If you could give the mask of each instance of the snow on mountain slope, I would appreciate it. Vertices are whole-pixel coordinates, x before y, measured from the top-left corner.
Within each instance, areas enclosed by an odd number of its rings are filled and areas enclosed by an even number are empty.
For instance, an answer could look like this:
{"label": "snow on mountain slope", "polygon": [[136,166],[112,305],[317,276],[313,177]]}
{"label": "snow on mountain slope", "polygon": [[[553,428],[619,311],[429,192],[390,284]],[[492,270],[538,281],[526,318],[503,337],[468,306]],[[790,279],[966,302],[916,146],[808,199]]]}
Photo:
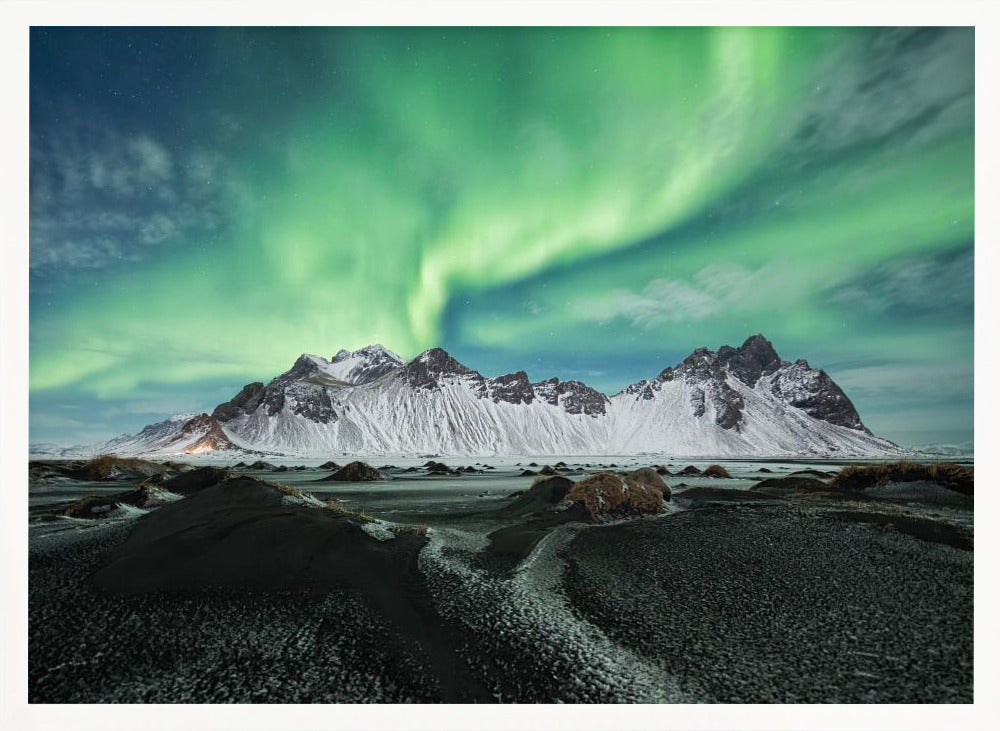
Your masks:
{"label": "snow on mountain slope", "polygon": [[370,382],[402,366],[404,362],[397,355],[377,343],[354,351],[341,350],[332,358],[328,364],[319,359],[325,373],[336,379],[349,384],[358,385]]}
{"label": "snow on mountain slope", "polygon": [[137,436],[108,442],[109,451],[140,453],[206,448],[205,433],[220,435],[233,447],[302,456],[341,454],[442,454],[459,455],[630,454],[649,452],[685,456],[885,456],[904,452],[899,447],[868,432],[850,401],[826,373],[801,360],[793,363],[781,360],[768,340],[757,334],[738,348],[698,349],[678,365],[632,385],[610,398],[577,381],[548,380],[532,383],[523,371],[490,379],[460,363],[440,348],[429,350],[406,363],[379,345],[339,353],[330,361],[314,355],[301,355],[290,370],[266,384],[252,383],[198,422],[201,443],[181,434],[176,419],[147,427]]}
{"label": "snow on mountain slope", "polygon": [[219,422],[207,414],[182,414],[173,416],[166,420],[148,426],[136,435],[123,435],[101,445],[98,453],[112,453],[121,456],[189,454],[238,449]]}

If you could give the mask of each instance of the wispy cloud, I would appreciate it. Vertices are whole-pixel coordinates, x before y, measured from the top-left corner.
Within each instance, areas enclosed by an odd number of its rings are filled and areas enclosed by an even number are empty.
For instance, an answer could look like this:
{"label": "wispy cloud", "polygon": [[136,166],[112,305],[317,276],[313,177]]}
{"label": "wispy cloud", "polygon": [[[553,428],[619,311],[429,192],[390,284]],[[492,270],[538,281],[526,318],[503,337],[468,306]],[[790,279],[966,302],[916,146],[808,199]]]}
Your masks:
{"label": "wispy cloud", "polygon": [[613,290],[608,296],[598,299],[591,298],[577,300],[570,306],[576,313],[591,321],[606,322],[619,318],[626,319],[636,326],[645,328],[667,323],[698,321],[730,312],[733,308],[747,303],[756,292],[780,281],[782,274],[777,267],[769,265],[756,270],[747,269],[738,265],[713,264],[703,268],[690,280],[663,278],[653,279],[639,293],[623,289]]}
{"label": "wispy cloud", "polygon": [[871,312],[897,314],[901,316],[952,315],[957,311],[971,311],[974,304],[974,251],[972,245],[958,250],[928,256],[899,258],[885,263],[871,270],[837,285],[828,291],[828,301],[847,308]]}
{"label": "wispy cloud", "polygon": [[790,152],[804,164],[810,154],[838,151],[893,139],[904,146],[923,144],[966,128],[974,102],[974,67],[971,62],[972,30],[967,28],[887,28],[863,37],[859,45],[846,45],[827,59],[828,73],[819,74],[812,101],[804,107],[796,123],[795,142]]}
{"label": "wispy cloud", "polygon": [[225,156],[219,151],[202,147],[176,152],[149,132],[130,132],[107,125],[79,122],[32,140],[30,151],[30,265],[33,273],[42,277],[59,269],[96,269],[145,258],[158,246],[180,240],[184,235],[213,233],[224,223],[224,201],[232,176]]}

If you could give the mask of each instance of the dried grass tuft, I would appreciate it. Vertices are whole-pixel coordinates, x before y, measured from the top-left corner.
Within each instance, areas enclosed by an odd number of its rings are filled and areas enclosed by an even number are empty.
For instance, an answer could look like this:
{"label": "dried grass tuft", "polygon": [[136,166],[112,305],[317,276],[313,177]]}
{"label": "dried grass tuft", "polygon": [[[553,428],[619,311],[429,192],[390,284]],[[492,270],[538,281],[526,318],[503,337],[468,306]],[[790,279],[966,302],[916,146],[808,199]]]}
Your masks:
{"label": "dried grass tuft", "polygon": [[845,467],[831,479],[830,485],[841,490],[859,490],[899,482],[925,481],[934,483],[965,495],[973,495],[974,481],[974,472],[972,468],[960,466],[953,463],[937,463],[927,464],[905,461],[867,465],[849,465]]}
{"label": "dried grass tuft", "polygon": [[663,508],[663,495],[660,489],[637,481],[628,476],[622,476],[609,472],[599,472],[574,484],[564,500],[582,503],[593,521],[602,516],[626,516],[659,513]]}

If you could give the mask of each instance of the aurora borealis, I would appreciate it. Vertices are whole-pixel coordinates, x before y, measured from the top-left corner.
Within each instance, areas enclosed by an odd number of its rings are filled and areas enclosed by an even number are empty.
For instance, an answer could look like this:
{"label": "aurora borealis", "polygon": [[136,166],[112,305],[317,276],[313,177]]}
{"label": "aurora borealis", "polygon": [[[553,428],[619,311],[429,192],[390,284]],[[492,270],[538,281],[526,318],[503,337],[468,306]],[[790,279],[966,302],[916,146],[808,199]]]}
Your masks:
{"label": "aurora borealis", "polygon": [[667,28],[663,29],[33,29],[31,34],[30,327],[31,440],[67,444],[101,440],[181,411],[209,410],[251,380],[269,380],[305,352],[326,355],[378,341],[406,358],[438,345],[488,376],[523,368],[534,378],[577,378],[610,393],[677,362],[697,346],[736,345],[753,332],[766,333],[782,356],[825,368],[852,398],[872,431],[905,444],[972,440],[973,371],[974,37],[972,29]]}

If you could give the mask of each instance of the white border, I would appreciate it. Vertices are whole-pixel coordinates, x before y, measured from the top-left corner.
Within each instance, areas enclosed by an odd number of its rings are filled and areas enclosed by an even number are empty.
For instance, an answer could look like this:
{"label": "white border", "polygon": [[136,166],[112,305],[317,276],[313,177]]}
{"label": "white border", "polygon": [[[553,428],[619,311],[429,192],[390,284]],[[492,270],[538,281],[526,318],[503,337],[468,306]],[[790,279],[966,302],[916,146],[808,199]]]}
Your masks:
{"label": "white border", "polygon": [[1000,726],[996,697],[1000,679],[997,651],[996,542],[992,531],[997,504],[988,483],[979,496],[980,527],[977,532],[975,705],[961,706],[483,706],[27,706],[27,526],[26,461],[28,434],[27,242],[28,26],[40,25],[714,25],[976,25],[977,135],[976,288],[976,438],[981,456],[994,446],[998,408],[996,382],[997,180],[997,71],[1000,67],[1000,42],[995,5],[987,0],[951,0],[947,2],[868,0],[734,0],[709,2],[689,0],[598,2],[552,1],[462,2],[253,2],[176,0],[168,3],[104,2],[61,2],[9,0],[0,7],[0,76],[4,83],[0,168],[5,175],[0,275],[0,439],[0,566],[2,570],[2,613],[0,617],[0,728],[145,729],[387,729],[574,729],[830,729],[859,728],[899,729],[994,728]]}

